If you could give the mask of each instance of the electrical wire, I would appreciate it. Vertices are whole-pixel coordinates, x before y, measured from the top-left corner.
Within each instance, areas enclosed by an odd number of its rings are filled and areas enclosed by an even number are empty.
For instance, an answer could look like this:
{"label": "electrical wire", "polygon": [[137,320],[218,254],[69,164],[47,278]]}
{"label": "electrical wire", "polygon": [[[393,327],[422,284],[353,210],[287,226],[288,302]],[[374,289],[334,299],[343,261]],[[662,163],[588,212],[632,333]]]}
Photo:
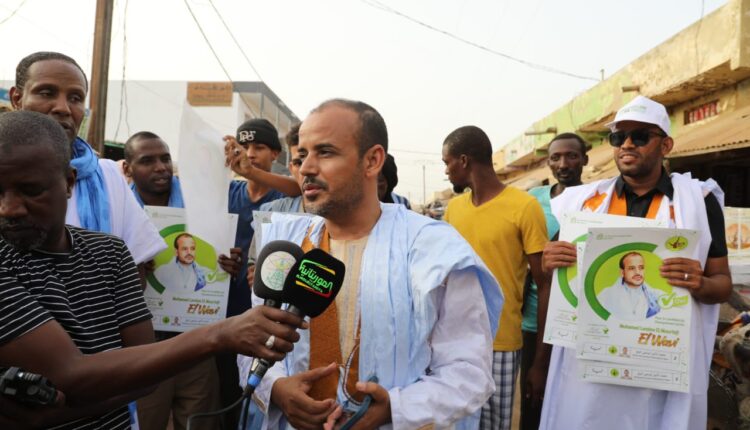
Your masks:
{"label": "electrical wire", "polygon": [[244,406],[242,409],[241,417],[242,419],[242,425],[239,429],[245,430],[247,429],[248,419],[250,411],[250,397],[246,395],[246,399],[244,402]]}
{"label": "electrical wire", "polygon": [[[204,39],[209,48],[222,69],[229,82],[233,84],[235,82],[231,77],[228,71],[221,60],[218,55],[203,29],[201,25],[189,4],[187,0],[183,0],[186,6]],[[239,46],[237,41],[226,24],[216,8],[214,6],[214,9],[232,38]],[[262,81],[261,77],[241,48],[240,49],[245,57],[245,58],[251,66],[260,80]],[[254,112],[250,105],[241,97],[239,97],[240,102],[246,106],[249,111]],[[213,3],[210,4],[213,8]]]}
{"label": "electrical wire", "polygon": [[549,66],[525,60],[490,48],[468,40],[442,29],[433,26],[403,13],[388,6],[377,0],[359,0],[363,3],[371,7],[396,15],[414,23],[468,45],[489,53],[537,70],[561,75],[584,80],[589,80],[599,82],[600,78],[591,77],[577,74],[565,71]]}
{"label": "electrical wire", "polygon": [[183,0],[185,5],[190,13],[193,19],[205,41],[212,53],[222,69],[227,78],[230,82],[234,82],[231,78],[228,71],[219,57],[213,46],[208,38],[201,25],[189,4],[188,0]]}
{"label": "electrical wire", "polygon": [[219,11],[214,4],[212,0],[208,0],[211,6],[222,23],[224,27],[232,39],[235,44],[242,54],[244,58],[253,71],[258,77],[259,81],[264,81],[257,69],[253,64],[244,50],[225,21],[223,17]]}
{"label": "electrical wire", "polygon": [[114,136],[115,141],[119,133],[120,127],[123,117],[123,111],[125,111],[125,122],[128,138],[130,135],[130,129],[127,106],[127,91],[126,80],[127,58],[127,13],[129,0],[125,0],[123,16],[123,47],[122,62],[123,60],[121,81],[120,102],[118,120]]}
{"label": "electrical wire", "polygon": [[[230,411],[235,408],[242,403],[243,399],[248,397],[242,394],[235,402],[228,406],[222,409],[216,411],[199,413],[193,414],[188,417],[187,424],[187,430],[191,430],[191,428],[193,421],[198,418],[204,418],[221,415],[226,413]],[[223,422],[222,427],[223,429]]]}
{"label": "electrical wire", "polygon": [[0,20],[0,25],[4,24],[6,22],[12,18],[24,5],[28,0],[23,0],[8,16],[1,21]]}
{"label": "electrical wire", "polygon": [[531,28],[533,28],[532,24],[536,19],[541,8],[541,6],[544,0],[538,0],[533,11],[525,25],[523,26],[518,38],[517,39],[514,47],[517,48],[521,43],[528,33]]}

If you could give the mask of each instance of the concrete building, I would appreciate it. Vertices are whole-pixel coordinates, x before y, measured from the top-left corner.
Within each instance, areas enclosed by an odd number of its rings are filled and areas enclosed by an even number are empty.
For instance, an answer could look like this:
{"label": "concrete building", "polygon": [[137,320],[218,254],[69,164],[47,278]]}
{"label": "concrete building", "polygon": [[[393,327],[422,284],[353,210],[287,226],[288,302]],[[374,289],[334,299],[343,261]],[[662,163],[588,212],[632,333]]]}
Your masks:
{"label": "concrete building", "polygon": [[497,174],[507,182],[521,188],[526,188],[553,180],[545,164],[547,143],[556,133],[575,132],[583,136],[591,145],[590,162],[584,173],[584,182],[616,175],[611,148],[606,141],[607,130],[603,125],[612,120],[617,110],[638,94],[652,98],[667,106],[672,122],[672,134],[676,143],[669,157],[669,169],[680,172],[688,171],[702,179],[713,177],[726,190],[726,206],[750,207],[750,134],[750,0],[730,0],[727,4],[643,55],[613,75],[530,126],[527,132],[508,143],[492,157]]}
{"label": "concrete building", "polygon": [[[299,122],[298,118],[280,98],[263,82],[196,82],[174,81],[130,81],[109,81],[105,135],[108,147],[104,150],[117,158],[117,148],[133,133],[144,130],[152,131],[162,137],[169,145],[174,158],[179,165],[179,149],[178,140],[183,106],[188,103],[207,124],[222,134],[234,135],[237,127],[243,122],[252,118],[266,118],[278,129],[280,140],[284,137],[294,123]],[[283,151],[272,169],[277,172],[287,172],[287,153]]]}

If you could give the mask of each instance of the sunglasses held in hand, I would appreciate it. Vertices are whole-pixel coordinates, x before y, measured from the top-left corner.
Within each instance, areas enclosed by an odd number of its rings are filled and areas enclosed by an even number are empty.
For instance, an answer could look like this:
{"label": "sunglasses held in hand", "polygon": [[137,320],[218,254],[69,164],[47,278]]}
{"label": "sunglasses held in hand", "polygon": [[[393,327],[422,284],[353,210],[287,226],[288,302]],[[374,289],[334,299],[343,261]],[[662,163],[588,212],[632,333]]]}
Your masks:
{"label": "sunglasses held in hand", "polygon": [[633,145],[637,147],[642,147],[647,145],[652,137],[656,136],[662,138],[667,137],[666,134],[656,132],[645,129],[638,129],[627,132],[623,131],[613,132],[609,134],[608,139],[611,146],[616,147],[621,147],[629,137]]}

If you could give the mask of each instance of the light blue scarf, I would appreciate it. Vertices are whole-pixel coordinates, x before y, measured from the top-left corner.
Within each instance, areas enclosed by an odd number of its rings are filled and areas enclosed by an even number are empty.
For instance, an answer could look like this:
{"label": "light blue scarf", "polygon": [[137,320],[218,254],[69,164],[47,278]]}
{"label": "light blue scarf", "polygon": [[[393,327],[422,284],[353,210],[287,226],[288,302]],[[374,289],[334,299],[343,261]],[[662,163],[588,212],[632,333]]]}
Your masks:
{"label": "light blue scarf", "polygon": [[[171,182],[171,186],[170,195],[168,203],[168,207],[177,208],[184,208],[184,203],[181,190],[181,186],[178,177],[172,176]],[[137,191],[135,183],[131,183],[131,189],[133,192],[136,200],[142,208],[145,205]]]}
{"label": "light blue scarf", "polygon": [[[431,291],[441,286],[451,272],[473,268],[480,283],[487,307],[488,321],[494,339],[504,299],[496,280],[465,240],[448,224],[414,214],[402,205],[381,203],[382,214],[370,234],[362,259],[361,274],[359,290],[361,315],[359,375],[377,375],[385,389],[408,386],[423,377],[431,359],[432,352],[429,337],[438,318],[438,311],[429,299]],[[300,243],[308,233],[313,243],[319,243],[325,220],[318,217],[303,217],[293,214],[274,213],[271,223],[263,224],[260,247],[272,240],[283,239]],[[309,369],[309,331],[303,329],[300,340],[284,359],[287,375],[292,375]],[[453,428],[460,430],[479,428],[479,410],[455,423]],[[346,398],[339,386],[338,398],[339,404],[345,404]],[[287,428],[283,418],[278,428]]]}
{"label": "light blue scarf", "polygon": [[111,233],[110,212],[108,197],[105,187],[104,177],[96,154],[87,142],[76,136],[73,146],[73,158],[70,165],[77,170],[76,184],[77,202],[77,208],[81,226],[85,229],[107,233]]}

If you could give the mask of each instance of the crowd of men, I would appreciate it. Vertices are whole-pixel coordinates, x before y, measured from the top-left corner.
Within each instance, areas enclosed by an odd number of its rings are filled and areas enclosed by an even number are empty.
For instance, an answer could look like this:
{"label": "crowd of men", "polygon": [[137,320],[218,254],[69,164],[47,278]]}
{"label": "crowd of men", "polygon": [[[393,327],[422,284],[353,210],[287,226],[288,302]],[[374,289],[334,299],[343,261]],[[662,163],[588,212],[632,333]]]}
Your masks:
{"label": "crowd of men", "polygon": [[[333,99],[320,104],[286,135],[291,178],[269,172],[282,147],[277,130],[265,119],[250,119],[224,138],[227,167],[243,179],[230,182],[228,211],[239,217],[235,246],[218,256],[218,265],[232,277],[225,320],[181,333],[154,331],[143,294],[146,275],[155,269],[151,260],[167,246],[142,209],[143,205],[183,208],[184,202],[167,143],[153,130],[136,133],[126,141],[123,166],[101,159],[79,135],[88,88],[87,76],[73,59],[57,52],[38,52],[20,61],[10,96],[15,111],[0,114],[0,367],[16,366],[47,377],[60,390],[54,406],[30,407],[0,394],[0,428],[125,429],[137,424],[143,430],[186,427],[188,416],[228,406],[240,397],[254,357],[276,361],[252,395],[249,428],[335,429],[356,418],[353,429],[394,428],[510,429],[518,371],[521,375],[521,428],[526,429],[701,429],[706,424],[708,371],[719,306],[731,293],[720,189],[713,184],[665,171],[662,161],[673,145],[665,107],[640,95],[616,114],[609,139],[620,176],[583,185],[580,177],[587,162],[587,143],[574,133],[561,133],[549,142],[547,163],[557,183],[525,191],[503,184],[493,170],[491,141],[479,127],[465,125],[448,134],[441,146],[447,176],[459,195],[448,204],[443,223],[414,213],[405,199],[393,192],[398,180],[384,119],[372,106],[355,100]],[[672,286],[688,289],[696,301],[690,343],[692,388],[689,393],[589,383],[577,378],[575,351],[542,343],[553,270],[576,263],[576,247],[557,239],[562,213],[576,210],[661,219],[671,227],[699,230],[701,259],[665,259],[659,271]],[[347,265],[341,292],[321,316],[308,320],[266,305],[252,293],[255,259],[262,244],[254,242],[253,211],[273,212],[262,242],[278,239],[297,243],[306,251],[319,247]],[[191,235],[179,235],[173,243],[176,260],[172,271],[189,274],[178,288],[196,291],[204,287]],[[623,295],[644,289],[642,262],[635,253],[621,259]],[[197,420],[192,428],[238,428],[238,409],[218,418]],[[641,309],[650,312],[649,298],[644,296]]]}

